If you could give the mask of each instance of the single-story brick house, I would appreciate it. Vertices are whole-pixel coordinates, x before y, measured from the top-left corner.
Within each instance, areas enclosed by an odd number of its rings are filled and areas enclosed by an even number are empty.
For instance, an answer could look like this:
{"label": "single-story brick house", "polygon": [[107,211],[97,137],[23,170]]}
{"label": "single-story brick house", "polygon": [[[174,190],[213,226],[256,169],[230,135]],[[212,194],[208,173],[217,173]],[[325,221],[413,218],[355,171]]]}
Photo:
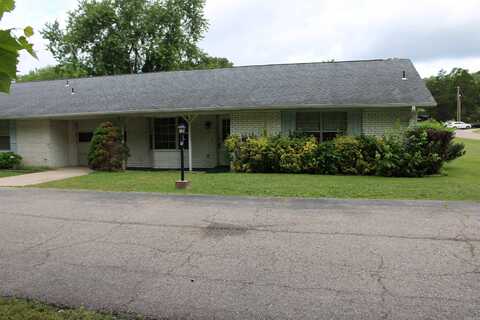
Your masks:
{"label": "single-story brick house", "polygon": [[435,107],[436,103],[410,60],[406,59],[377,60],[249,66],[224,69],[150,73],[22,83],[13,84],[10,95],[0,94],[0,150],[11,150],[21,155],[26,165],[37,165],[54,167],[86,165],[88,145],[94,130],[100,123],[109,120],[124,128],[131,155],[127,166],[164,169],[179,167],[179,157],[177,125],[184,120],[189,124],[189,150],[185,155],[187,165],[191,159],[193,168],[210,168],[227,164],[223,141],[229,134],[275,134],[301,131],[313,134],[321,140],[330,139],[339,134],[361,135],[380,135],[398,123],[404,127],[416,119],[416,108]]}

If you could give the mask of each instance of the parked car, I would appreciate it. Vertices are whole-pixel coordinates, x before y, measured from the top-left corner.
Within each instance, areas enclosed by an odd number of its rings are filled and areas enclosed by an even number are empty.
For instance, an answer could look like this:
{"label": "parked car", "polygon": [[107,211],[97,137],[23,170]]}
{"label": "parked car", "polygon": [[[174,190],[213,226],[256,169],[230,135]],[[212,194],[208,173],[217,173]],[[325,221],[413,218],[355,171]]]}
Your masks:
{"label": "parked car", "polygon": [[464,129],[471,129],[473,125],[465,123],[461,121],[447,121],[445,124],[445,125],[447,128]]}

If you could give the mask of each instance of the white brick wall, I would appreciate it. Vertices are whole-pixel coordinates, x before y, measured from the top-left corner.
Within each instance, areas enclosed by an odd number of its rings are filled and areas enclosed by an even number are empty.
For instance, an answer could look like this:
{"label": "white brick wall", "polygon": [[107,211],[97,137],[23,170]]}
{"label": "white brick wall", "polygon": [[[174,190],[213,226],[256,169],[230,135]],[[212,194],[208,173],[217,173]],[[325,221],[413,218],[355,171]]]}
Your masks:
{"label": "white brick wall", "polygon": [[395,129],[395,125],[398,123],[402,128],[408,127],[411,115],[411,110],[403,108],[387,109],[375,110],[364,110],[362,116],[362,133],[366,135],[373,135],[380,136],[391,130]]}
{"label": "white brick wall", "polygon": [[49,162],[48,166],[53,167],[61,167],[69,165],[69,152],[68,145],[69,141],[68,126],[68,121],[55,121],[53,119],[50,123],[50,130],[49,153]]}
{"label": "white brick wall", "polygon": [[22,163],[29,166],[38,166],[61,167],[70,165],[69,152],[69,142],[68,121],[52,120],[16,120],[16,127],[17,153],[23,157]]}
{"label": "white brick wall", "polygon": [[23,157],[23,162],[25,165],[38,166],[49,166],[50,120],[20,120],[16,121],[17,141],[17,153]]}
{"label": "white brick wall", "polygon": [[150,119],[143,117],[136,118],[126,118],[127,141],[127,145],[130,151],[130,156],[128,160],[128,167],[137,167],[144,168],[152,166],[152,153],[150,149],[149,137],[150,133]]}
{"label": "white brick wall", "polygon": [[249,135],[247,134],[262,135],[266,130],[267,134],[273,135],[281,132],[281,111],[242,111],[240,112],[235,112],[231,114],[231,134]]}

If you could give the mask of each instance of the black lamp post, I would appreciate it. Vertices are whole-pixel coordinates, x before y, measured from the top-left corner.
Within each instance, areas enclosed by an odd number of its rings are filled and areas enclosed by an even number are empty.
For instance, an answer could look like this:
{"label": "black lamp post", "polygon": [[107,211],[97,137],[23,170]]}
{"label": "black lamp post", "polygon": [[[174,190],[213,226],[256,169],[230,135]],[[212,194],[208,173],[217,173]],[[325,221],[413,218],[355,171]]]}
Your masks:
{"label": "black lamp post", "polygon": [[183,181],[185,180],[184,171],[185,171],[184,164],[184,144],[186,127],[183,123],[178,126],[179,136],[179,142],[181,154],[181,181]]}
{"label": "black lamp post", "polygon": [[190,184],[189,181],[185,180],[185,173],[184,158],[184,154],[185,136],[186,128],[185,124],[181,123],[178,127],[179,137],[180,154],[181,170],[181,179],[178,181],[176,181],[176,188],[179,189],[183,189],[188,188]]}

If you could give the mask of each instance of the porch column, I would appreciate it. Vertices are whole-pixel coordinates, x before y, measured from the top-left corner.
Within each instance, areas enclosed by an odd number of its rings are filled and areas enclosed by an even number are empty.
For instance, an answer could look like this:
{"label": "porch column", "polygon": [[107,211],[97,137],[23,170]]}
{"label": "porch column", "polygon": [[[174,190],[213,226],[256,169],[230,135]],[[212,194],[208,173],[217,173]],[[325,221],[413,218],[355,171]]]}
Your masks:
{"label": "porch column", "polygon": [[414,105],[412,105],[411,110],[411,114],[410,121],[409,125],[411,126],[415,126],[417,123],[417,113],[416,106]]}
{"label": "porch column", "polygon": [[[126,142],[125,138],[126,130],[126,119],[124,118],[120,118],[119,121],[121,125],[122,141],[121,141],[124,146]],[[126,160],[122,160],[122,170],[125,171],[127,167],[127,163]]]}
{"label": "porch column", "polygon": [[189,171],[191,172],[193,171],[192,158],[192,148],[193,150],[192,141],[192,124],[196,118],[198,116],[196,115],[184,115],[183,118],[187,121],[188,127],[188,147],[189,167]]}

